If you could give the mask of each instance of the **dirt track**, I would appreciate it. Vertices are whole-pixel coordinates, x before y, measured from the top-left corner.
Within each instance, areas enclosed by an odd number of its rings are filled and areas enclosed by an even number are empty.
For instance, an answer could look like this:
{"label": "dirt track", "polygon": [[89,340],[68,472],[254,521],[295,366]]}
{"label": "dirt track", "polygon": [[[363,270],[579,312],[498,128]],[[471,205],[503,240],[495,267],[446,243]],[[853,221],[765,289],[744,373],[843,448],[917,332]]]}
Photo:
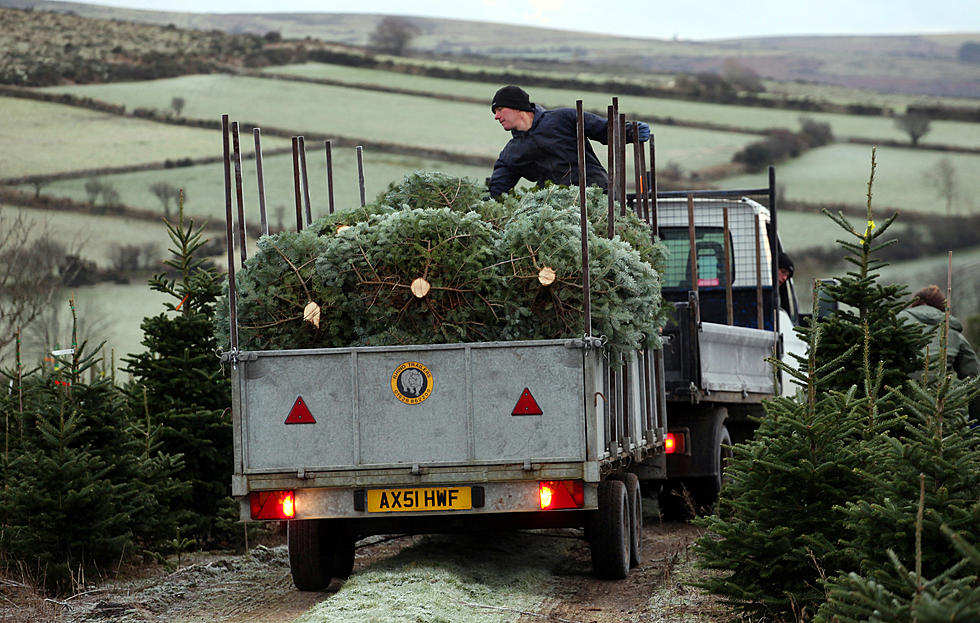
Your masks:
{"label": "dirt track", "polygon": [[[331,598],[342,586],[336,579],[325,592],[300,592],[293,589],[284,545],[254,547],[248,555],[197,555],[183,561],[179,570],[166,574],[157,569],[144,575],[91,588],[62,601],[60,623],[77,623],[95,621],[174,623],[204,622],[243,623],[289,623],[320,602]],[[714,602],[686,585],[689,570],[687,548],[699,531],[688,524],[660,523],[656,520],[646,522],[642,564],[632,570],[628,578],[619,582],[599,581],[592,576],[588,545],[576,539],[563,557],[553,562],[550,595],[532,610],[510,612],[521,623],[552,621],[593,623],[669,621],[684,615],[714,616],[721,612]],[[421,537],[400,536],[368,539],[358,545],[354,574],[398,553]],[[0,619],[17,621],[29,618],[8,618],[0,607]],[[479,604],[466,604],[479,609]]]}

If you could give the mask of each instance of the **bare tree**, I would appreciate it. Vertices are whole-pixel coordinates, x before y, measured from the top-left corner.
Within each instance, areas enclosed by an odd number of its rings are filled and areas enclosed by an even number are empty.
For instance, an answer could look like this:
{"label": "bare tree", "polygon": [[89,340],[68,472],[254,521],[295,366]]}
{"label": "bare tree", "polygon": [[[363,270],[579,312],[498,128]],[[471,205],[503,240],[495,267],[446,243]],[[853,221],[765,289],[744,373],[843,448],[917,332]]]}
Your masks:
{"label": "bare tree", "polygon": [[[74,296],[69,289],[60,289],[55,293],[50,304],[43,311],[25,334],[25,344],[29,352],[48,353],[53,349],[70,346],[72,342],[73,327],[69,300]],[[96,304],[76,304],[77,325],[74,329],[78,344],[88,342],[88,349],[96,348],[108,335],[111,324],[111,314],[107,313]]]}
{"label": "bare tree", "polygon": [[908,134],[913,146],[918,144],[919,139],[930,131],[930,120],[927,116],[916,113],[909,113],[895,117],[895,124],[901,129]]}
{"label": "bare tree", "polygon": [[160,262],[160,254],[159,245],[154,242],[147,242],[140,245],[141,261],[141,267],[145,269],[156,270],[160,267],[158,265]]}
{"label": "bare tree", "polygon": [[413,38],[422,32],[417,26],[403,17],[387,16],[380,21],[369,37],[369,47],[378,53],[397,55],[402,55]]}
{"label": "bare tree", "polygon": [[104,187],[104,183],[97,178],[89,178],[84,185],[89,204],[95,204]]}
{"label": "bare tree", "polygon": [[57,258],[51,255],[44,241],[54,242],[46,232],[46,228],[25,217],[22,212],[0,207],[0,353],[4,352],[15,338],[16,332],[29,326],[47,307],[61,283],[57,268]]}
{"label": "bare tree", "polygon": [[31,176],[26,179],[27,183],[31,185],[34,189],[35,193],[35,198],[39,198],[42,188],[48,184],[50,180],[44,178],[40,176]]}
{"label": "bare tree", "polygon": [[924,173],[924,177],[927,184],[933,187],[944,200],[946,205],[946,215],[951,217],[953,202],[959,195],[959,182],[954,165],[949,158],[945,157],[937,161],[936,165],[929,169]]}
{"label": "bare tree", "polygon": [[111,185],[105,184],[102,189],[101,192],[103,203],[106,207],[117,207],[122,204],[119,192]]}
{"label": "bare tree", "polygon": [[166,182],[156,182],[150,186],[150,190],[162,203],[164,211],[164,218],[170,220],[170,204],[171,200],[176,200],[178,193],[178,189],[174,186]]}
{"label": "bare tree", "polygon": [[177,117],[181,116],[183,110],[186,104],[185,98],[178,96],[172,98],[171,103],[171,107]]}
{"label": "bare tree", "polygon": [[139,261],[141,249],[138,245],[114,243],[109,246],[111,267],[116,271],[122,273],[139,270],[140,265]]}

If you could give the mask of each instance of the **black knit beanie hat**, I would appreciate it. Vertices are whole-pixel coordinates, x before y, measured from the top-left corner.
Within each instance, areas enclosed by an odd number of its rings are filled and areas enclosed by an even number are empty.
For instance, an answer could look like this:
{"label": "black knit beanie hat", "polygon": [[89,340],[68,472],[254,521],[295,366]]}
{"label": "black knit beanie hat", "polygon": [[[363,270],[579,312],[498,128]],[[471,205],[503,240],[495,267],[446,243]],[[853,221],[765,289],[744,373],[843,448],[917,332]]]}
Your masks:
{"label": "black knit beanie hat", "polygon": [[789,256],[785,252],[780,251],[778,255],[778,268],[786,269],[789,272],[789,276],[792,277],[795,271],[795,268],[793,263]]}
{"label": "black knit beanie hat", "polygon": [[528,93],[519,87],[513,85],[509,85],[499,89],[495,94],[492,100],[491,107],[491,111],[495,111],[497,107],[506,107],[523,111],[534,111],[534,105],[530,102]]}

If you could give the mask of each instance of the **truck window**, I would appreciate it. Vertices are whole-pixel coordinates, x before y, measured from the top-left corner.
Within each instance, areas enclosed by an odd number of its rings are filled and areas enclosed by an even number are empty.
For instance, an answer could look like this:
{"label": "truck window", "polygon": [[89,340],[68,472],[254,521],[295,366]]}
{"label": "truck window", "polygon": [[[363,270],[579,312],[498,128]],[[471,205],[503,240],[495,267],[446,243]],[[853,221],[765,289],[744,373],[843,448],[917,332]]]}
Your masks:
{"label": "truck window", "polygon": [[[720,227],[695,227],[695,243],[697,252],[698,280],[699,288],[725,285],[724,230]],[[689,230],[685,227],[660,227],[661,239],[669,251],[667,268],[663,278],[663,287],[691,289],[690,240]],[[729,262],[731,273],[731,280],[735,280],[735,266],[733,253],[734,245],[730,238],[729,243]]]}

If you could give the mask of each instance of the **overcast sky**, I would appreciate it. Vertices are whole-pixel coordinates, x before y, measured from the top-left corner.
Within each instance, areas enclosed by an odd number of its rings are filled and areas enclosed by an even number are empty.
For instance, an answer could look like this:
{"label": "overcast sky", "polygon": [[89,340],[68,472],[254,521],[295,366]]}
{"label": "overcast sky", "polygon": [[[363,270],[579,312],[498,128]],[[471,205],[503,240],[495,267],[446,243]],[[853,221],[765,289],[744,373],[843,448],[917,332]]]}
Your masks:
{"label": "overcast sky", "polygon": [[573,0],[366,0],[356,4],[349,1],[321,0],[88,0],[93,4],[171,11],[202,12],[347,12],[407,15],[489,21],[642,37],[700,39],[747,37],[769,35],[897,34],[980,32],[980,0]]}

